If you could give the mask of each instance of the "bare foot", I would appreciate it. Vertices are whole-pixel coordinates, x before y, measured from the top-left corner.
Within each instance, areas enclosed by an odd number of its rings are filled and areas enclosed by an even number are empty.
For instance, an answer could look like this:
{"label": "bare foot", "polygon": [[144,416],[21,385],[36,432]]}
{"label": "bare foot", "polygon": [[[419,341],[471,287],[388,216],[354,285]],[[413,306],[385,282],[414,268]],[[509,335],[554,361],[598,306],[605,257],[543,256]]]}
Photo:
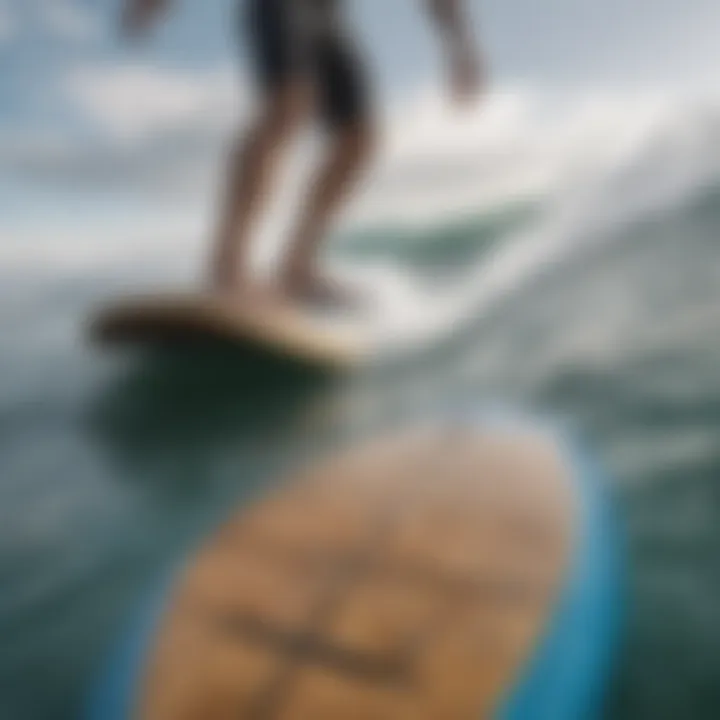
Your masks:
{"label": "bare foot", "polygon": [[212,278],[208,284],[209,292],[229,300],[238,301],[262,301],[277,300],[280,295],[279,291],[273,286],[267,283],[262,283],[256,279],[243,276],[230,277],[226,276],[221,278]]}
{"label": "bare foot", "polygon": [[286,280],[282,285],[285,295],[293,301],[299,302],[322,307],[355,310],[362,306],[362,299],[358,293],[353,290],[330,278],[317,275],[312,276]]}

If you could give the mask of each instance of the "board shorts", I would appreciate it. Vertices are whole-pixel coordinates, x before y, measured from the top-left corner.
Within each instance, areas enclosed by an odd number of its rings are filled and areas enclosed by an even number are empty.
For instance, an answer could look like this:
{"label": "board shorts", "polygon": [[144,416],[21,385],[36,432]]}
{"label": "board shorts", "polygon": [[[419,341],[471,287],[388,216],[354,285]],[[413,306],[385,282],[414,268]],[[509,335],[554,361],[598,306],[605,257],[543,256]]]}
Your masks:
{"label": "board shorts", "polygon": [[244,34],[249,42],[251,64],[260,92],[267,95],[286,84],[300,78],[310,80],[317,94],[321,118],[332,129],[358,124],[367,118],[369,109],[367,86],[362,59],[343,22],[341,0],[244,0]]}

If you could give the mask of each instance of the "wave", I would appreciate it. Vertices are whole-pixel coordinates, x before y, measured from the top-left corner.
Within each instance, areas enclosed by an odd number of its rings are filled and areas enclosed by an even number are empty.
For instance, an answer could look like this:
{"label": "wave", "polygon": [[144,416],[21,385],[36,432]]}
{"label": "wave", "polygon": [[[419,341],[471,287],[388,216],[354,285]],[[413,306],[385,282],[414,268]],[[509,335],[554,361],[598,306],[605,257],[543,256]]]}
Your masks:
{"label": "wave", "polygon": [[[716,210],[720,192],[720,159],[714,151],[720,138],[720,103],[710,99],[682,102],[668,97],[628,97],[579,102],[562,125],[570,136],[562,153],[556,143],[555,171],[545,173],[546,186],[536,188],[532,201],[518,202],[518,187],[477,212],[452,210],[438,215],[441,219],[429,225],[395,223],[348,237],[341,245],[336,256],[346,272],[368,286],[367,292],[378,297],[380,310],[374,329],[376,343],[392,349],[413,349],[436,343],[496,309],[499,304],[549,273],[577,262],[589,262],[618,245],[636,241],[638,228],[677,215]],[[479,153],[488,145],[477,141],[465,149],[466,154]],[[515,136],[519,152],[537,160]],[[552,146],[549,133],[543,141]]]}
{"label": "wave", "polygon": [[333,252],[339,257],[358,262],[368,259],[374,260],[383,259],[401,263],[411,271],[446,274],[478,261],[480,256],[496,247],[504,239],[530,224],[538,211],[537,204],[529,200],[525,202],[515,201],[479,214],[466,213],[459,217],[438,221],[423,228],[401,225],[365,229],[340,238]]}
{"label": "wave", "polygon": [[[616,241],[630,242],[634,227],[660,217],[715,207],[720,189],[720,158],[715,151],[720,139],[720,100],[712,97],[694,98],[658,93],[591,91],[566,95],[510,87],[487,101],[486,106],[460,120],[441,111],[437,98],[422,96],[389,119],[390,135],[384,161],[349,217],[352,227],[363,229],[342,233],[332,248],[331,261],[341,274],[365,288],[378,307],[369,320],[369,330],[378,346],[408,349],[436,343],[468,322],[476,322],[549,272],[597,252],[609,252]],[[94,226],[83,233],[61,228],[51,234],[24,233],[14,238],[5,230],[0,264],[16,275],[101,277],[105,285],[136,287],[197,274],[190,266],[205,255],[200,216],[186,209],[175,217],[146,223],[141,237],[129,237],[131,224],[102,222],[102,243]],[[272,221],[271,240],[278,245],[282,214],[290,209],[282,202]]]}

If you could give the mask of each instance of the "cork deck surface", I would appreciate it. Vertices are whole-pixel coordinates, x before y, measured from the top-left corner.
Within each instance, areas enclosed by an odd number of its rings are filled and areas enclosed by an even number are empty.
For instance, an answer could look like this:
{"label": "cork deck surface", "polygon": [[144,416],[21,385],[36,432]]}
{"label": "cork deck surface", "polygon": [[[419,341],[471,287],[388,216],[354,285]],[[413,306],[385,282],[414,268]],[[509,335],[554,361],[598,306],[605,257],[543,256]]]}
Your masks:
{"label": "cork deck surface", "polygon": [[294,306],[251,299],[233,298],[211,294],[183,293],[131,298],[110,305],[91,319],[89,331],[92,340],[102,343],[140,344],[158,342],[182,342],[202,340],[214,340],[242,346],[256,346],[262,349],[306,361],[342,367],[355,365],[362,360],[366,353],[360,334],[347,323],[324,320]]}
{"label": "cork deck surface", "polygon": [[337,456],[285,483],[279,491],[239,513],[193,558],[178,582],[151,652],[136,704],[136,716],[146,720],[329,719],[448,720],[490,717],[522,671],[546,624],[561,587],[573,545],[575,508],[571,482],[553,447],[543,440],[474,430],[425,428]]}

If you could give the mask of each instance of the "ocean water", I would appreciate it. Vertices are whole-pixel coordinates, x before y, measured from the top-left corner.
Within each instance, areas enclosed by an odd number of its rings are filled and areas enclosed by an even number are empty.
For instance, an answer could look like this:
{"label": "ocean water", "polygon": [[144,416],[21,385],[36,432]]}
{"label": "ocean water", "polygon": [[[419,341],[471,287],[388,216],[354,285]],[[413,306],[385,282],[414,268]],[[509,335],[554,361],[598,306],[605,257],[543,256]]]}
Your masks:
{"label": "ocean water", "polygon": [[82,320],[106,295],[163,278],[162,264],[116,264],[55,273],[52,268],[0,270],[0,715],[12,720],[76,717],[83,695],[139,593],[217,524],[236,504],[267,487],[287,469],[396,421],[473,402],[507,401],[567,417],[579,425],[608,469],[627,543],[628,605],[626,637],[608,716],[619,720],[710,719],[720,716],[720,564],[720,183],[692,140],[668,140],[579,186],[439,218],[421,229],[387,224],[340,238],[333,248],[334,261],[371,291],[381,305],[374,340],[382,350],[375,361],[350,376],[330,378],[217,352],[141,359],[99,355],[82,343]]}

